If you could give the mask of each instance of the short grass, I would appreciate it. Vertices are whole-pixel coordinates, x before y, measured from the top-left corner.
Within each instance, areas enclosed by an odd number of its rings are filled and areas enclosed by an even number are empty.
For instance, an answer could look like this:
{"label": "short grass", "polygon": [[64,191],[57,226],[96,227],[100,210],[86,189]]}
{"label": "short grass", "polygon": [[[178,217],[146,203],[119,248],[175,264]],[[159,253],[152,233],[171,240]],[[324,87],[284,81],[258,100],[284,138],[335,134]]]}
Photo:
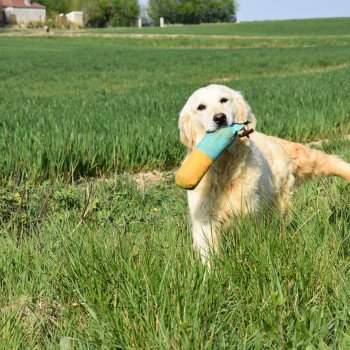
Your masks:
{"label": "short grass", "polygon": [[[332,19],[320,19],[298,20],[242,22],[243,23],[221,24],[185,25],[169,26],[161,29],[156,27],[134,28],[112,28],[101,30],[105,33],[121,33],[125,34],[134,33],[161,34],[196,35],[225,35],[260,36],[311,36],[350,35],[350,30],[349,28],[350,18],[334,18]],[[92,33],[101,32],[94,29],[90,29],[82,31]]]}
{"label": "short grass", "polygon": [[[350,347],[349,268],[349,186],[337,179],[320,180],[303,186],[296,191],[292,219],[275,214],[254,218],[237,218],[223,235],[222,254],[216,258],[209,273],[192,251],[185,193],[174,185],[173,170],[183,157],[184,149],[179,144],[176,124],[179,111],[194,89],[213,82],[220,82],[243,92],[257,116],[262,131],[296,141],[308,141],[320,138],[335,139],[322,146],[326,151],[350,159],[350,142],[337,139],[337,135],[350,133],[349,112],[350,49],[347,40],[349,19],[246,23],[236,25],[213,25],[142,29],[92,30],[85,34],[114,34],[153,33],[182,34],[178,38],[62,37],[63,32],[47,37],[12,37],[0,30],[0,60],[7,63],[0,75],[0,348],[123,349],[233,349],[291,348],[298,349],[345,349]],[[162,179],[151,185],[137,184],[131,173],[153,169],[165,171]],[[229,37],[246,34],[247,40]]]}

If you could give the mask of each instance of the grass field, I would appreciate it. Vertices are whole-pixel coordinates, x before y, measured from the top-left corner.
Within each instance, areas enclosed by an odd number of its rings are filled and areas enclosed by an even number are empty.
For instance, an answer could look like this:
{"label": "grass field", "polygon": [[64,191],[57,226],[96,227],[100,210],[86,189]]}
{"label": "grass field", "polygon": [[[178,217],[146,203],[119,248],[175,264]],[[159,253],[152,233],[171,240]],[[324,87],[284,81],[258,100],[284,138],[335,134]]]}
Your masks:
{"label": "grass field", "polygon": [[[173,170],[181,161],[185,151],[178,141],[177,116],[187,98],[195,88],[214,82],[223,83],[243,92],[258,117],[258,130],[292,140],[304,142],[326,138],[335,140],[322,146],[326,151],[350,159],[350,142],[338,137],[350,133],[350,19],[329,19],[170,27],[161,30],[156,28],[67,31],[52,32],[47,38],[39,31],[0,31],[0,62],[7,62],[0,75],[0,348],[60,349],[233,349],[291,348],[298,349],[345,349],[350,347],[350,241],[350,187],[337,179],[323,179],[297,189],[291,221],[278,214],[243,221],[238,217],[223,240],[223,254],[216,257],[210,274],[192,251],[185,193],[173,184]],[[137,172],[162,171],[157,181],[146,184]]]}

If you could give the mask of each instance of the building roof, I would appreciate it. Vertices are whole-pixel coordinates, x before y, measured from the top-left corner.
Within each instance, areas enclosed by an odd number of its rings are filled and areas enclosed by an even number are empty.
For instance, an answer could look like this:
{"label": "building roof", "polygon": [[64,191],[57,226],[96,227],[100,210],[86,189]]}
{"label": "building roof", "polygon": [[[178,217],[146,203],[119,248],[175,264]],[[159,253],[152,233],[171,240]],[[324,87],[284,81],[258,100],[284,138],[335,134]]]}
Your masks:
{"label": "building roof", "polygon": [[26,4],[24,0],[0,0],[0,5],[5,8],[5,7],[22,8],[30,8],[43,9],[46,7],[36,2],[31,2],[30,6]]}

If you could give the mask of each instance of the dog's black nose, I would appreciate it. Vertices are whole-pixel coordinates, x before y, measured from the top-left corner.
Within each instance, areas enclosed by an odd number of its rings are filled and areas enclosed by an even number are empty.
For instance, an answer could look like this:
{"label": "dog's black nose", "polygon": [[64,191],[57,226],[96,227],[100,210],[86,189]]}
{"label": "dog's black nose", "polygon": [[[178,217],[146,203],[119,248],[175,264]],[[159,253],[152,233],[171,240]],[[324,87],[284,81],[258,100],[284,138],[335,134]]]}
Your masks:
{"label": "dog's black nose", "polygon": [[223,113],[219,113],[214,115],[213,120],[217,125],[221,125],[225,124],[227,120],[226,119],[226,115]]}

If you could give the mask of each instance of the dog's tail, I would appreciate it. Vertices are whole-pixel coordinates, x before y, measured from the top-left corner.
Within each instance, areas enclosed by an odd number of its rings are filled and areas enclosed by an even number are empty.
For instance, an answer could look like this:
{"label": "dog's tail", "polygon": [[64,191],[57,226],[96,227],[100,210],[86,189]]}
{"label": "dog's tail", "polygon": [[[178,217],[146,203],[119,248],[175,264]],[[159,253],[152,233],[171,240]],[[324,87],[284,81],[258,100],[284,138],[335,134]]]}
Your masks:
{"label": "dog's tail", "polygon": [[329,155],[321,151],[309,148],[310,147],[297,143],[289,142],[283,140],[283,147],[285,151],[289,156],[293,163],[294,174],[297,180],[301,181],[323,176],[337,176],[342,178],[345,180],[350,182],[350,164],[344,161],[337,156]]}

